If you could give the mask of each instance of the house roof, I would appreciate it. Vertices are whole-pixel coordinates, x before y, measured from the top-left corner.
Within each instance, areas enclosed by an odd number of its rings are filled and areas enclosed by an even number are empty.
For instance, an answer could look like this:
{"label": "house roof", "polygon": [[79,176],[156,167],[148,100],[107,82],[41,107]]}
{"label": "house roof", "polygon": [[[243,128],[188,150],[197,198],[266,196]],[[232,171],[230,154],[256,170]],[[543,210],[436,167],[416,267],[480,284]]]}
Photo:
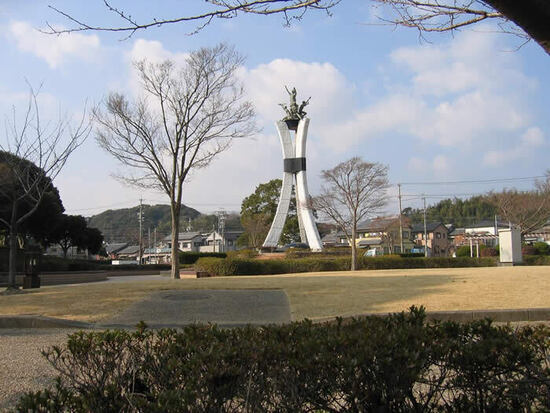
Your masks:
{"label": "house roof", "polygon": [[[445,228],[448,232],[448,228],[440,222],[429,222],[431,223],[426,223],[426,231],[429,232],[433,232],[436,228],[441,227]],[[414,233],[423,233],[424,231],[424,225],[425,224],[421,223],[420,224],[416,224],[412,226],[412,230],[410,230]]]}
{"label": "house roof", "polygon": [[382,243],[382,239],[380,238],[371,238],[369,239],[365,239],[360,241],[358,244],[359,247],[365,247],[375,245],[379,245]]}
{"label": "house roof", "polygon": [[[493,220],[483,220],[474,224],[466,226],[465,229],[475,228],[490,227],[494,227],[495,225],[495,221]],[[510,227],[508,222],[499,221],[497,224],[499,229],[500,228],[506,228]]]}
{"label": "house roof", "polygon": [[[379,217],[364,221],[358,224],[358,231],[377,232],[385,231],[389,227],[393,225],[399,221],[399,216],[388,216],[386,217]],[[403,225],[408,225],[410,220],[406,217],[403,217]]]}
{"label": "house roof", "polygon": [[[178,235],[178,241],[184,241],[191,240],[196,237],[202,235],[198,232],[180,232]],[[169,235],[164,238],[164,241],[171,241],[171,235]]]}
{"label": "house roof", "polygon": [[139,251],[139,246],[135,245],[133,246],[128,246],[118,252],[119,255],[126,255],[137,254]]}
{"label": "house roof", "polygon": [[107,254],[113,254],[118,252],[127,246],[128,246],[128,243],[110,243],[105,246],[105,251],[106,249]]}
{"label": "house roof", "polygon": [[463,234],[465,233],[465,229],[463,228],[454,228],[450,233],[449,235],[454,237],[454,236]]}
{"label": "house roof", "polygon": [[240,231],[234,230],[236,231],[225,231],[224,236],[225,239],[228,240],[235,240],[241,236],[239,235],[242,235],[244,231]]}

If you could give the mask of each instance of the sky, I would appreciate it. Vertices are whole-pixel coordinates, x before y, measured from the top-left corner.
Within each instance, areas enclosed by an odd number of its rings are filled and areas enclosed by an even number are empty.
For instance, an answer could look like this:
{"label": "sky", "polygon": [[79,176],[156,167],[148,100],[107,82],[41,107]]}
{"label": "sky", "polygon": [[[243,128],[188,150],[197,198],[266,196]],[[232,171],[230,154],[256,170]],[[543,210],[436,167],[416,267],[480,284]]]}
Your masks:
{"label": "sky", "polygon": [[[299,101],[312,97],[307,110],[310,121],[307,148],[308,185],[313,196],[321,190],[320,172],[354,156],[387,165],[392,186],[388,213],[397,212],[397,183],[402,183],[403,207],[420,207],[422,196],[426,196],[428,205],[453,196],[464,197],[505,188],[531,189],[534,177],[543,175],[548,168],[550,133],[550,57],[533,41],[522,46],[523,40],[497,31],[495,26],[480,24],[453,34],[436,34],[421,42],[416,30],[379,24],[390,12],[383,7],[374,8],[369,1],[343,0],[330,14],[310,10],[303,19],[286,28],[281,16],[246,16],[215,21],[198,33],[190,36],[195,24],[165,26],[135,33],[131,38],[111,33],[85,32],[56,36],[40,33],[49,24],[67,28],[71,23],[47,6],[51,5],[88,22],[115,26],[121,23],[104,8],[102,0],[82,2],[54,0],[3,0],[0,4],[0,52],[3,57],[0,67],[0,112],[4,122],[12,117],[13,109],[20,114],[27,104],[29,84],[40,89],[39,103],[43,125],[64,116],[76,122],[85,111],[100,103],[111,91],[134,97],[140,94],[132,62],[144,58],[155,61],[183,59],[188,52],[226,41],[247,58],[239,73],[249,99],[255,106],[260,131],[251,138],[237,140],[206,169],[196,170],[184,187],[183,203],[204,212],[240,210],[240,203],[260,184],[282,176],[281,150],[274,123],[284,115],[278,104],[289,101],[284,86],[297,87]],[[89,216],[106,210],[136,206],[141,198],[147,204],[167,203],[166,194],[128,187],[113,178],[113,174],[129,172],[96,144],[93,131],[87,141],[75,152],[55,181],[67,213]],[[156,2],[138,1],[112,1],[139,20],[201,10],[205,2],[168,0]],[[3,127],[0,142],[5,145],[6,135]]]}

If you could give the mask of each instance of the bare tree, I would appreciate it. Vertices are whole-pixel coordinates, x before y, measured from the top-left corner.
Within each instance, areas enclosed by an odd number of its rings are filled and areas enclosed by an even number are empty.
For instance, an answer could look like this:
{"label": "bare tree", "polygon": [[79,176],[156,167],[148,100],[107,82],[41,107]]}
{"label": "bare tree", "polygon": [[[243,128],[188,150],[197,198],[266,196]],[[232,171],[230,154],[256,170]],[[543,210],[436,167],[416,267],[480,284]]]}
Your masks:
{"label": "bare tree", "polygon": [[8,289],[16,289],[17,238],[20,234],[21,225],[30,218],[37,209],[46,195],[53,187],[52,182],[62,170],[71,154],[86,138],[90,132],[90,124],[84,111],[80,122],[73,128],[69,119],[62,114],[56,122],[41,122],[38,101],[38,93],[31,88],[27,107],[20,122],[14,107],[12,119],[6,120],[6,128],[5,143],[0,143],[0,196],[1,204],[0,224],[7,229],[9,241]]}
{"label": "bare tree", "polygon": [[390,5],[395,12],[395,18],[388,21],[393,24],[416,28],[420,33],[453,31],[488,20],[496,20],[502,32],[512,34],[523,38],[527,41],[533,39],[550,55],[550,3],[545,0],[525,0],[521,1],[513,0],[372,0],[380,3]]}
{"label": "bare tree", "polygon": [[379,212],[387,203],[386,189],[388,188],[388,167],[378,163],[372,163],[364,162],[360,157],[354,157],[349,160],[341,163],[332,169],[322,171],[321,176],[324,182],[320,195],[312,199],[314,207],[320,212],[328,217],[344,232],[352,250],[351,267],[352,271],[356,269],[356,250],[357,226],[360,221]]}
{"label": "bare tree", "polygon": [[261,248],[263,242],[269,230],[272,218],[268,213],[259,213],[257,214],[246,214],[241,217],[241,223],[244,230],[244,234],[246,237],[246,246],[250,248]]}
{"label": "bare tree", "polygon": [[250,102],[244,100],[244,91],[235,74],[244,59],[231,47],[221,44],[212,48],[203,48],[189,54],[179,69],[172,61],[155,64],[142,61],[135,64],[145,95],[131,102],[124,96],[113,92],[104,103],[104,111],[99,108],[94,111],[94,118],[98,127],[97,138],[98,144],[124,165],[131,167],[135,174],[118,177],[123,181],[135,186],[155,189],[165,193],[169,197],[171,212],[172,267],[171,278],[179,278],[178,239],[180,215],[183,195],[183,186],[191,171],[208,166],[215,157],[229,147],[232,139],[249,136],[255,131],[253,107]]}
{"label": "bare tree", "polygon": [[[395,11],[395,17],[385,21],[393,24],[416,28],[422,33],[452,31],[488,20],[496,20],[503,32],[514,34],[526,39],[533,39],[550,55],[550,3],[546,0],[372,0],[372,2],[390,6]],[[198,14],[182,14],[166,18],[152,17],[143,22],[139,22],[131,15],[131,11],[121,9],[113,6],[109,0],[103,0],[107,10],[120,18],[123,23],[119,26],[105,26],[88,22],[66,11],[50,6],[56,12],[71,22],[72,28],[61,29],[49,24],[46,32],[55,34],[79,31],[105,31],[126,33],[129,38],[137,31],[164,25],[190,22],[196,24],[190,34],[196,33],[208,25],[216,18],[233,18],[241,14],[271,15],[278,14],[283,16],[285,24],[289,25],[293,20],[300,19],[309,9],[329,11],[342,0],[205,0],[210,9]]]}
{"label": "bare tree", "polygon": [[514,189],[506,190],[496,193],[494,192],[489,194],[489,201],[497,207],[500,217],[520,228],[522,236],[540,228],[546,224],[550,219],[550,171],[547,171],[545,180],[535,182],[535,190],[529,191],[519,191]]}

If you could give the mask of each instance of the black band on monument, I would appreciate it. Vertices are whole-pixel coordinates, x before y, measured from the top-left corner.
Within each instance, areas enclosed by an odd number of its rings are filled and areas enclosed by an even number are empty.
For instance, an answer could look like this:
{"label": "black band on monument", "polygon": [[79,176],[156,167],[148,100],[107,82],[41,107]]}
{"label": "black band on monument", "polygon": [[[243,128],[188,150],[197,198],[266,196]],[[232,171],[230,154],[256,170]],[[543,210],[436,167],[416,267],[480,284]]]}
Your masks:
{"label": "black band on monument", "polygon": [[287,158],[283,159],[284,163],[284,172],[295,173],[306,170],[306,159],[305,157],[301,157],[299,158]]}

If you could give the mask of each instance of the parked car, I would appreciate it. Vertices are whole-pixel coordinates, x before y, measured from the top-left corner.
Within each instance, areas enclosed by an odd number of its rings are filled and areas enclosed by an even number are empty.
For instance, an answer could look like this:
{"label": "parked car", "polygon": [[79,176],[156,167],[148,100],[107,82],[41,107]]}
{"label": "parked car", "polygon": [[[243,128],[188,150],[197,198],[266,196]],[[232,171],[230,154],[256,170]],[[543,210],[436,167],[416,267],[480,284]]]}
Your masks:
{"label": "parked car", "polygon": [[374,248],[367,250],[363,255],[366,257],[372,257],[380,255],[382,255],[382,253],[379,249]]}

